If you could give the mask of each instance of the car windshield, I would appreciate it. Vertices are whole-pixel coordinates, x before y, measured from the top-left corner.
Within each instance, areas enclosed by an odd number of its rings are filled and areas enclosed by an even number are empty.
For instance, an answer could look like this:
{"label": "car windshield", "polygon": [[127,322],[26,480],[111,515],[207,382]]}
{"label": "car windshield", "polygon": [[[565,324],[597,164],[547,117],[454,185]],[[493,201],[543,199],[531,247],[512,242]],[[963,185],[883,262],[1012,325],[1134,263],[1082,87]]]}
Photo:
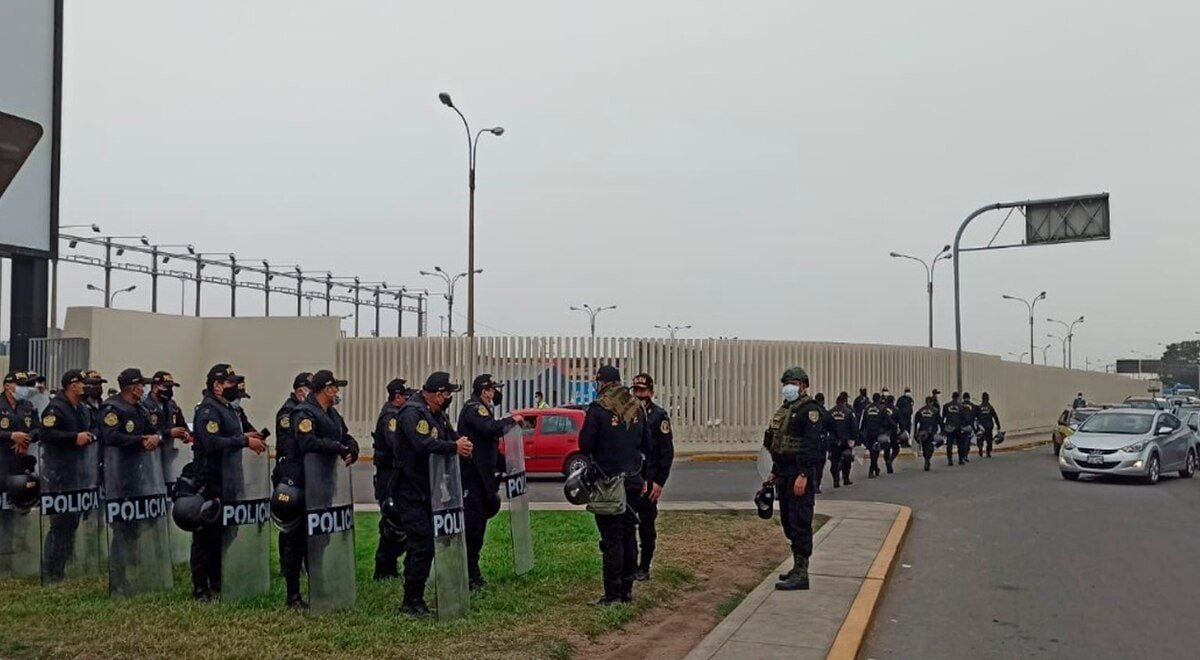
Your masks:
{"label": "car windshield", "polygon": [[1120,413],[1106,413],[1091,415],[1079,428],[1080,432],[1136,435],[1149,433],[1153,419],[1152,415]]}
{"label": "car windshield", "polygon": [[1094,414],[1094,411],[1087,411],[1077,410],[1072,413],[1072,421],[1077,424],[1080,424]]}
{"label": "car windshield", "polygon": [[1148,409],[1156,409],[1159,407],[1155,402],[1146,400],[1129,400],[1125,402],[1126,406],[1131,408]]}

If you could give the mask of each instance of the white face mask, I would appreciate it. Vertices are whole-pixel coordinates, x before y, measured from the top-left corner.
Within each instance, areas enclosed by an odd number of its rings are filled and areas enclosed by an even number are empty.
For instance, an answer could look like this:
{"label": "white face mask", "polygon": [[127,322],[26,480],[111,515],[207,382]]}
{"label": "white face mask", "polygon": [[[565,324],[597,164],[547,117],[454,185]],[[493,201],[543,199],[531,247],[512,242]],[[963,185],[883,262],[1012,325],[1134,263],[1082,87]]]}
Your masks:
{"label": "white face mask", "polygon": [[34,388],[27,386],[17,386],[14,393],[15,398],[19,401],[31,398],[35,391]]}
{"label": "white face mask", "polygon": [[782,387],[782,394],[786,402],[793,402],[799,399],[800,395],[800,386],[792,384],[787,384]]}

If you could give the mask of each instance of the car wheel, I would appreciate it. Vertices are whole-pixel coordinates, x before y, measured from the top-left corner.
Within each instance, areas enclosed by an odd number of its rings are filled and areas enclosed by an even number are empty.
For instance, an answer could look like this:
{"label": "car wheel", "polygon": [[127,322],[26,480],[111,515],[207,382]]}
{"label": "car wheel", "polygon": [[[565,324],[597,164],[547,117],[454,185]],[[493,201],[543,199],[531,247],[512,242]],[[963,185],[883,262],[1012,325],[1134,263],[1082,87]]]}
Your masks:
{"label": "car wheel", "polygon": [[1181,478],[1192,478],[1196,471],[1196,457],[1194,449],[1189,449],[1185,462],[1185,468],[1178,473]]}
{"label": "car wheel", "polygon": [[587,460],[582,454],[576,453],[568,456],[565,461],[563,471],[565,475],[569,475],[578,469],[582,468],[587,466]]}
{"label": "car wheel", "polygon": [[1069,472],[1061,472],[1063,478],[1069,481],[1075,481],[1079,479],[1080,475],[1079,473]]}
{"label": "car wheel", "polygon": [[1151,454],[1147,467],[1147,473],[1145,479],[1146,483],[1152,485],[1157,484],[1161,475],[1160,462],[1157,454]]}

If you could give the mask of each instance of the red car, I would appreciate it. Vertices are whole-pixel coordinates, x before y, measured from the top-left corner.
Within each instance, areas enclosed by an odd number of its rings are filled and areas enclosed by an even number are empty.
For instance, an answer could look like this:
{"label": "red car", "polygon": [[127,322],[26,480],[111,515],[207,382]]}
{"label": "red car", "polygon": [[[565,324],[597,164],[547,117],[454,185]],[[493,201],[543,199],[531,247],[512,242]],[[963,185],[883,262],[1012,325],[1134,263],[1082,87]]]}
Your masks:
{"label": "red car", "polygon": [[517,409],[510,414],[519,414],[524,418],[521,424],[524,441],[524,450],[527,473],[553,473],[568,474],[576,468],[586,463],[579,451],[578,438],[584,419],[585,411],[581,409],[566,408]]}

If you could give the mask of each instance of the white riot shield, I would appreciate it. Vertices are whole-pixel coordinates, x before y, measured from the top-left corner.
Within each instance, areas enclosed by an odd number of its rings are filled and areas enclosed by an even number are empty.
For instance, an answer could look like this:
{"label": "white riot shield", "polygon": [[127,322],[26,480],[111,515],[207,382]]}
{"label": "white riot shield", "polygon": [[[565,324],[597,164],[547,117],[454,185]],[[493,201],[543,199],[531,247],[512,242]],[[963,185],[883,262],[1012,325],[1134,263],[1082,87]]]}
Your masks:
{"label": "white riot shield", "polygon": [[760,478],[765,481],[770,477],[773,465],[773,461],[769,452],[765,447],[759,449],[756,461],[756,468]]}
{"label": "white riot shield", "polygon": [[524,453],[523,449],[524,439],[520,427],[515,426],[504,435],[504,447],[505,473],[502,478],[502,486],[509,504],[509,518],[513,552],[514,570],[517,575],[522,575],[533,569],[534,557]]}
{"label": "white riot shield", "polygon": [[307,550],[307,564],[309,576],[309,602],[312,610],[319,613],[349,608],[355,604],[356,592],[353,500],[350,470],[338,455],[309,453],[304,455]]}
{"label": "white riot shield", "polygon": [[270,586],[270,514],[269,501],[271,490],[268,455],[243,449],[226,453],[222,461],[223,487],[221,521],[222,529],[222,601],[232,601],[268,593]]}
{"label": "white riot shield", "polygon": [[468,614],[470,602],[462,483],[458,455],[430,455],[429,468],[435,556],[434,572],[436,589],[438,619],[444,619],[462,616]]}
{"label": "white riot shield", "polygon": [[99,442],[93,442],[83,447],[42,441],[40,445],[41,492],[40,501],[41,523],[41,577],[43,585],[56,584],[65,580],[98,574],[101,566],[103,540],[101,523],[102,511],[99,488]]}
{"label": "white riot shield", "polygon": [[[169,495],[174,492],[174,486],[183,468],[191,459],[192,454],[191,447],[182,440],[172,438],[167,440],[160,445],[160,452],[162,459],[164,477]],[[173,564],[186,564],[190,560],[191,534],[175,525],[169,525],[168,530],[170,551]],[[169,498],[168,503],[169,510],[173,505]]]}
{"label": "white riot shield", "polygon": [[[40,516],[37,507],[27,510],[18,509],[10,502],[4,488],[0,487],[0,577],[37,577],[40,573],[39,549],[40,545]],[[0,477],[6,477],[17,469],[15,464],[19,461],[30,460],[28,456],[18,456],[10,449],[0,448]]]}
{"label": "white riot shield", "polygon": [[126,596],[173,588],[172,565],[168,542],[168,499],[158,450],[147,452],[139,445],[132,447],[104,447],[104,511],[109,533],[109,591],[112,596]]}

